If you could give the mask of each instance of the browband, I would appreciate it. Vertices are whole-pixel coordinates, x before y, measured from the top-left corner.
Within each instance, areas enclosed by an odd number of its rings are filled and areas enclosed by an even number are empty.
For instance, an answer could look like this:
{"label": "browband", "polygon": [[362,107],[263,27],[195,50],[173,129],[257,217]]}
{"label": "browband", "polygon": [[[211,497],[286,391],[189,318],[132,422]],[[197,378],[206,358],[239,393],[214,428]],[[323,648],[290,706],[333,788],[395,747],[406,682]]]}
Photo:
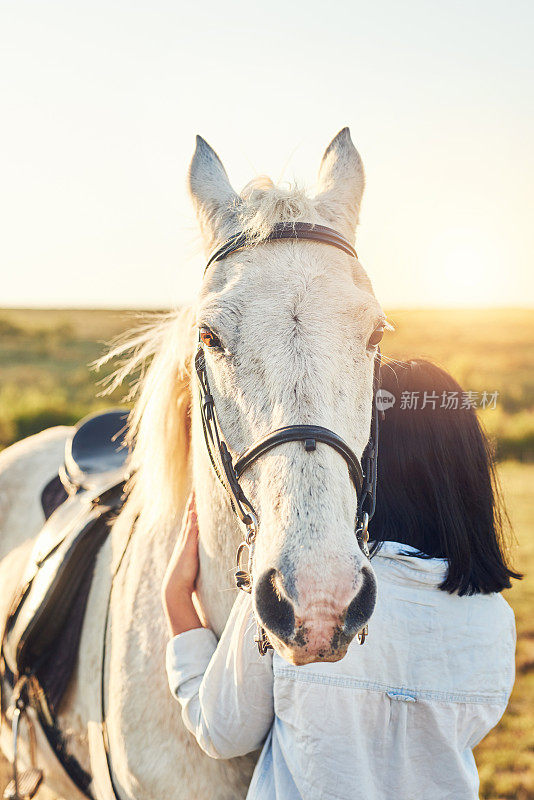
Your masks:
{"label": "browband", "polygon": [[[287,239],[305,239],[322,243],[336,247],[354,258],[358,257],[355,249],[346,238],[334,229],[324,226],[311,223],[297,222],[281,222],[275,224],[268,235],[256,243],[261,244],[268,241]],[[257,242],[244,232],[238,232],[228,239],[212,253],[206,265],[205,271],[215,262],[222,260],[232,253],[245,247],[249,247]]]}
{"label": "browband", "polygon": [[266,453],[284,443],[300,441],[304,443],[306,451],[310,452],[316,449],[316,442],[321,442],[330,446],[338,452],[346,461],[351,479],[358,495],[362,491],[363,479],[361,466],[357,458],[351,449],[340,436],[328,429],[317,425],[292,425],[280,428],[265,436],[240,455],[234,464],[234,470],[238,480],[247,469],[260,457]]}

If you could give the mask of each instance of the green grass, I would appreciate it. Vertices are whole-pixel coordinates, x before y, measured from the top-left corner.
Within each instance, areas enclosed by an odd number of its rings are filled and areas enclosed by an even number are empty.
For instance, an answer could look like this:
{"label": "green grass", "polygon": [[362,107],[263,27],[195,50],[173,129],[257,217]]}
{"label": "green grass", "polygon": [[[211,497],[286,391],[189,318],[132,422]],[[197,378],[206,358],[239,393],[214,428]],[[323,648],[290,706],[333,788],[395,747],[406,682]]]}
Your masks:
{"label": "green grass", "polygon": [[534,559],[534,505],[532,501],[532,488],[534,484],[534,465],[508,462],[500,466],[501,480],[517,543],[514,563],[526,576],[504,595],[515,611],[518,636],[516,663],[516,682],[509,706],[501,722],[483,741],[475,753],[481,781],[481,799],[486,800],[531,800],[534,796]]}
{"label": "green grass", "polygon": [[487,409],[481,416],[484,424],[496,443],[498,458],[505,459],[534,460],[534,315],[531,309],[488,309],[466,310],[407,310],[390,312],[389,317],[396,327],[395,333],[386,335],[383,351],[393,358],[426,357],[448,370],[465,390],[480,392],[499,392],[496,410]]}
{"label": "green grass", "polygon": [[122,392],[105,398],[98,397],[100,389],[98,382],[103,376],[94,372],[89,365],[105,352],[105,343],[137,322],[137,314],[130,312],[106,311],[92,311],[2,310],[0,316],[0,448],[49,426],[59,424],[72,424],[89,412],[119,404]]}

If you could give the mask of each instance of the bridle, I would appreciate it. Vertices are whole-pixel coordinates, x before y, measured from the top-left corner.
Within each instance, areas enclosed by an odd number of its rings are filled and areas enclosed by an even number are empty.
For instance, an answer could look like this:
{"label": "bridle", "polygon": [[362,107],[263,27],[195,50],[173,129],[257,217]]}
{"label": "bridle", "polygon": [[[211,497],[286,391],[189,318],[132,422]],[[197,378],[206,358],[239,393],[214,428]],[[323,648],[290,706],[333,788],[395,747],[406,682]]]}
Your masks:
{"label": "bridle", "polygon": [[[380,349],[375,356],[373,383],[373,407],[370,436],[362,457],[363,466],[354,452],[341,437],[329,429],[314,425],[290,425],[274,430],[253,444],[233,461],[219,423],[209,383],[203,344],[200,339],[194,362],[198,379],[202,425],[207,449],[213,469],[229,496],[232,508],[246,530],[246,534],[237,551],[237,567],[235,578],[237,588],[250,593],[252,589],[252,563],[259,522],[253,507],[240,485],[240,478],[259,458],[276,447],[289,442],[302,442],[307,453],[315,451],[317,442],[330,446],[345,460],[358,500],[355,522],[355,534],[362,552],[368,557],[369,523],[374,514],[376,501],[378,443],[379,423],[375,400],[376,392],[379,387]],[[289,239],[309,240],[333,246],[357,259],[357,254],[352,245],[338,232],[325,226],[296,222],[275,224],[268,235],[261,242]],[[238,232],[224,242],[208,259],[206,270],[214,263],[224,259],[231,254],[252,244],[245,233]],[[271,647],[264,629],[259,627],[256,640],[262,656]],[[360,644],[364,643],[367,632],[366,626],[359,634]],[[248,555],[246,567],[242,564]]]}

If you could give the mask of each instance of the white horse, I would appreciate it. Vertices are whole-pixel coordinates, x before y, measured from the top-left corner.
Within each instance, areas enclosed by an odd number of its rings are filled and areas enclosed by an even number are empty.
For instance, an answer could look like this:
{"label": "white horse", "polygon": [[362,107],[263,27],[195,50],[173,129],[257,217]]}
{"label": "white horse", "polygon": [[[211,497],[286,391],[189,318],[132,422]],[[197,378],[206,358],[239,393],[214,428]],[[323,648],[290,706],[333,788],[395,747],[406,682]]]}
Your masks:
{"label": "white horse", "polygon": [[[169,696],[164,669],[164,652],[168,636],[161,608],[160,587],[189,492],[195,489],[200,529],[200,598],[206,622],[219,636],[234,599],[233,569],[242,531],[210,464],[203,436],[192,364],[199,326],[209,327],[221,344],[207,353],[208,371],[220,423],[234,455],[274,428],[299,423],[323,425],[341,435],[360,458],[370,434],[374,347],[386,320],[359,261],[334,248],[310,241],[261,242],[276,221],[302,221],[332,226],[353,242],[365,180],[361,160],[346,128],[328,146],[320,167],[318,193],[311,199],[300,190],[275,187],[269,179],[256,179],[237,196],[216,153],[199,137],[188,179],[207,252],[237,230],[247,231],[254,244],[211,267],[194,306],[170,315],[130,341],[133,354],[118,379],[148,361],[131,421],[135,478],[128,500],[98,558],[84,624],[76,670],[58,720],[68,739],[68,749],[93,777],[92,792],[100,800],[110,800],[102,776],[99,698],[104,619],[111,578],[136,518],[127,553],[113,582],[105,675],[106,716],[113,778],[121,800],[234,800],[245,795],[255,759],[219,761],[205,757],[181,723],[178,705]],[[365,607],[371,568],[354,535],[356,496],[342,457],[321,443],[311,456],[298,444],[290,442],[262,457],[241,481],[261,520],[253,571],[254,582],[269,568],[279,570],[279,593],[289,586],[296,617],[308,626],[308,642],[288,641],[283,655],[298,664],[319,658],[329,642],[331,661],[342,657],[347,647],[331,643],[333,631],[355,597]],[[0,621],[4,617],[33,540],[43,523],[39,492],[59,467],[68,428],[54,428],[13,445],[0,456]],[[65,792],[60,776],[45,764],[47,784],[59,795]],[[11,752],[6,723],[1,729],[4,752]]]}

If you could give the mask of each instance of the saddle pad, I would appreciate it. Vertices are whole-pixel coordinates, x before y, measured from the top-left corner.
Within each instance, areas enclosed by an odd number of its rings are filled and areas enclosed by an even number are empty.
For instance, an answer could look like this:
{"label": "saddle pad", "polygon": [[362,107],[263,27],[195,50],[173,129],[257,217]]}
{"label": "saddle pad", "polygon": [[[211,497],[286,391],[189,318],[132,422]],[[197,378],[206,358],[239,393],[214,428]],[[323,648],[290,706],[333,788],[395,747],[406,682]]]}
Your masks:
{"label": "saddle pad", "polygon": [[59,475],[55,475],[44,488],[41,494],[41,504],[46,521],[58,507],[67,500],[68,494],[61,480]]}
{"label": "saddle pad", "polygon": [[122,504],[122,482],[97,500],[82,496],[71,497],[53,513],[37,538],[20,590],[14,600],[7,624],[2,648],[5,662],[15,677],[29,671],[37,672],[40,665],[49,659],[50,653],[72,609],[80,589],[89,580],[84,592],[87,597],[90,581],[86,572],[91,573],[97,553],[109,533],[110,523]]}
{"label": "saddle pad", "polygon": [[88,789],[92,779],[69,752],[64,735],[56,723],[56,716],[76,664],[83,623],[97,556],[124,501],[123,489],[128,478],[128,452],[125,442],[125,412],[108,412],[82,421],[66,441],[65,461],[54,478],[43,489],[41,500],[46,522],[36,539],[22,579],[13,600],[1,643],[0,672],[13,690],[20,676],[28,676],[24,688],[29,711],[36,714],[36,725],[68,776],[73,796],[90,797]]}

